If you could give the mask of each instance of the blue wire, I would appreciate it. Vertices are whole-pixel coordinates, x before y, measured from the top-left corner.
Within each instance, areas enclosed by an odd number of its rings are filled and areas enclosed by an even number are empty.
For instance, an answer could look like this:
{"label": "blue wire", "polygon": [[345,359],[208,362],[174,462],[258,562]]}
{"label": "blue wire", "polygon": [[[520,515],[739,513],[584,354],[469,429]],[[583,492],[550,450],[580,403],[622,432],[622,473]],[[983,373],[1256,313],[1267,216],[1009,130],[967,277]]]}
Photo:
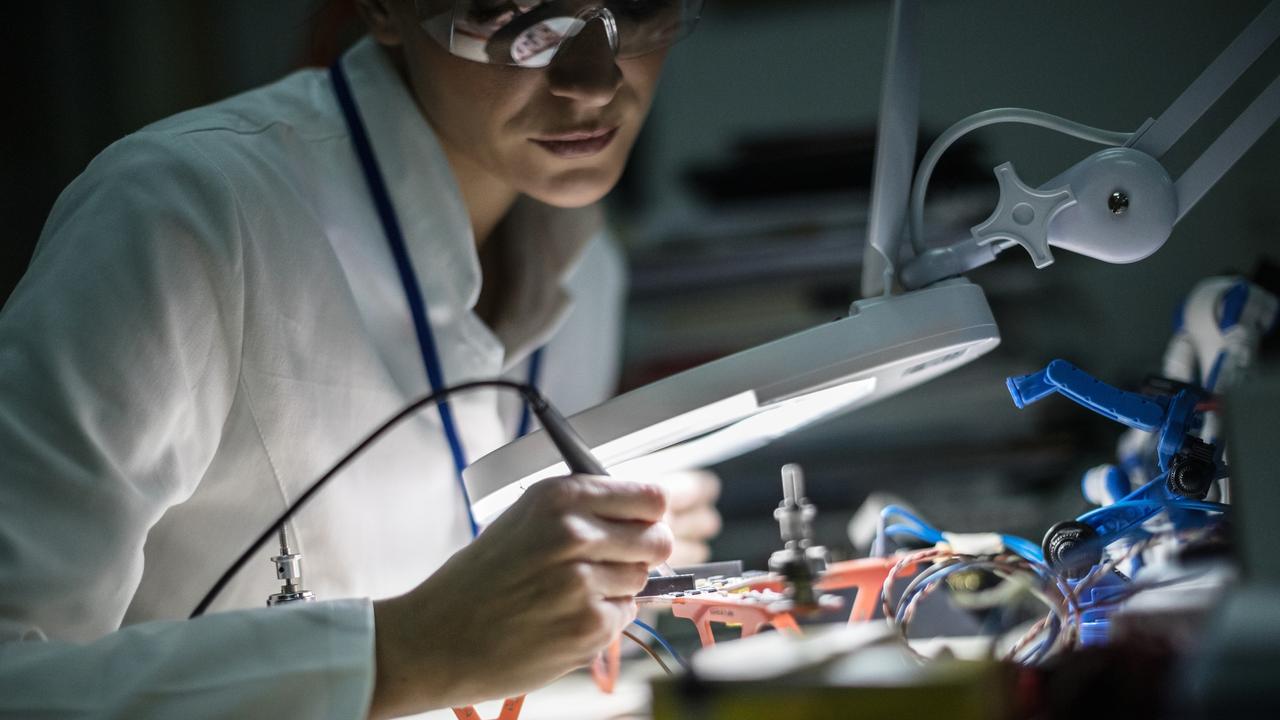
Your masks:
{"label": "blue wire", "polygon": [[[917,516],[901,506],[890,504],[881,509],[877,531],[871,554],[876,557],[886,555],[885,542],[891,531],[904,533],[928,543],[938,543],[941,539],[941,533]],[[907,521],[909,525],[895,524],[886,528],[888,520],[895,517]]]}
{"label": "blue wire", "polygon": [[913,524],[920,530],[938,532],[936,529],[914,514],[902,507],[894,504],[884,506],[880,513],[881,518],[886,521],[890,518],[895,516],[901,519],[905,519]]}
{"label": "blue wire", "polygon": [[1044,561],[1042,552],[1040,547],[1033,542],[1027,539],[1018,536],[1001,534],[1001,539],[1006,548],[1021,556],[1025,559],[1041,563]]}
{"label": "blue wire", "polygon": [[909,536],[930,544],[934,544],[942,540],[942,536],[940,532],[931,529],[923,530],[909,525],[899,524],[894,524],[885,528],[884,534],[888,536],[903,534]]}
{"label": "blue wire", "polygon": [[[941,542],[944,538],[942,532],[931,526],[913,513],[897,505],[887,505],[881,511],[880,515],[883,522],[893,518],[907,521],[910,525],[897,523],[884,527],[883,534],[889,536],[900,534],[907,535],[931,544]],[[1039,547],[1031,541],[1012,535],[1001,535],[1002,541],[1006,547],[1024,558],[1038,562],[1043,562],[1043,556]]]}
{"label": "blue wire", "polygon": [[686,670],[692,670],[684,659],[662,635],[654,628],[639,619],[634,619],[633,624],[649,634]]}

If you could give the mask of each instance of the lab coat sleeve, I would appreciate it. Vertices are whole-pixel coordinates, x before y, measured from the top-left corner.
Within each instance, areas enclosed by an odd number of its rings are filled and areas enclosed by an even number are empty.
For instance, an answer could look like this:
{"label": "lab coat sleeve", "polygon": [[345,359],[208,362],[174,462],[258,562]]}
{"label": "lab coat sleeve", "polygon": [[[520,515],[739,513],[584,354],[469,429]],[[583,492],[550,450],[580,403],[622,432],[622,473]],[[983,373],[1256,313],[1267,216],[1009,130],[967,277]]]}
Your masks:
{"label": "lab coat sleeve", "polygon": [[228,718],[304,718],[347,720],[366,716],[372,687],[372,606],[368,600],[344,600],[219,613],[188,621],[158,621],[129,626],[86,645],[34,640],[0,643],[0,718],[107,718],[124,720]]}
{"label": "lab coat sleeve", "polygon": [[[343,611],[329,605],[279,622],[230,613],[216,620],[118,629],[144,570],[143,547],[150,529],[167,510],[192,495],[216,451],[238,385],[245,298],[242,259],[246,224],[232,185],[191,136],[143,132],[112,145],[60,196],[45,227],[28,272],[0,313],[0,698],[5,711],[19,702],[29,716],[157,717],[219,716],[220,709],[252,702],[268,694],[264,678],[276,677],[292,708],[305,717],[363,716],[371,684],[372,630],[367,619],[343,618]],[[342,665],[365,664],[346,684],[331,682]],[[189,713],[188,689],[216,712]],[[354,692],[346,703],[334,703],[329,690]],[[341,652],[310,652],[320,647],[359,645]],[[300,641],[298,624],[321,637]]]}

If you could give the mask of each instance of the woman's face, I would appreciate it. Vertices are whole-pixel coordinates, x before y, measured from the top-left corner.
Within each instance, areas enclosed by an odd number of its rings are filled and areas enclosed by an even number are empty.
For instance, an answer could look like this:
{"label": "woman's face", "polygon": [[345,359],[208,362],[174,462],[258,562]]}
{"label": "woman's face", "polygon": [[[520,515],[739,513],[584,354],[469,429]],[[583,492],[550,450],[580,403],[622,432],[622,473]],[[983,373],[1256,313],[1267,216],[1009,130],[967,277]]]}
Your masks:
{"label": "woman's face", "polygon": [[388,5],[397,38],[374,31],[380,42],[400,47],[411,88],[423,112],[443,144],[456,173],[461,177],[482,179],[558,207],[577,207],[596,202],[616,184],[648,111],[666,54],[665,49],[634,59],[615,59],[600,21],[592,22],[556,54],[550,65],[540,70],[480,63],[453,56],[421,28],[412,0],[392,0]]}

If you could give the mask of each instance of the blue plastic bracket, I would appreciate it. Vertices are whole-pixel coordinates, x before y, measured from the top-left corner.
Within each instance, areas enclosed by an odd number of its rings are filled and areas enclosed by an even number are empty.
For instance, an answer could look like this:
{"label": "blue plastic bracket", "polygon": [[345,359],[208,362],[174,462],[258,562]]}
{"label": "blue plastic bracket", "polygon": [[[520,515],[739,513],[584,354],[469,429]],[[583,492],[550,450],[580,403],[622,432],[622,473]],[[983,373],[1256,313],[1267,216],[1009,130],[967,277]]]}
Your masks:
{"label": "blue plastic bracket", "polygon": [[1132,428],[1148,432],[1159,432],[1158,460],[1161,470],[1167,470],[1169,462],[1180,449],[1200,398],[1193,390],[1182,390],[1172,396],[1152,396],[1120,390],[1097,379],[1065,360],[1055,359],[1039,372],[1008,378],[1006,383],[1015,404],[1020,409],[1055,392],[1101,415]]}

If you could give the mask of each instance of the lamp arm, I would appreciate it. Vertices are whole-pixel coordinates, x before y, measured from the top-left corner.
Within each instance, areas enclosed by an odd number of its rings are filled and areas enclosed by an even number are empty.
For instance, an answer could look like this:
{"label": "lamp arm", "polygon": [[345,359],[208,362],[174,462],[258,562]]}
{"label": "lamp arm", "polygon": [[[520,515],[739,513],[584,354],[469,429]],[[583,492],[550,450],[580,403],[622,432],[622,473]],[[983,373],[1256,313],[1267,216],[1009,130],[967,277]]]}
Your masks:
{"label": "lamp arm", "polygon": [[[1180,220],[1221,178],[1247,150],[1253,146],[1260,137],[1280,119],[1280,77],[1276,77],[1254,100],[1184,172],[1175,183],[1178,210],[1175,223]],[[1280,1],[1268,6],[1280,9]]]}
{"label": "lamp arm", "polygon": [[1155,122],[1138,135],[1130,145],[1136,149],[1157,158],[1163,156],[1186,132],[1280,36],[1280,2],[1273,0],[1259,14],[1180,95]]}
{"label": "lamp arm", "polygon": [[1112,263],[1130,263],[1144,259],[1164,245],[1174,226],[1260,137],[1280,119],[1280,76],[1272,81],[1174,182],[1156,158],[1164,154],[1280,36],[1280,0],[1272,0],[1157,120],[1146,123],[1124,147],[1109,148],[1090,156],[1038,188],[1025,185],[1008,162],[996,169],[1001,188],[1000,201],[993,215],[952,248],[935,248],[919,254],[902,269],[900,280],[910,290],[983,266],[1001,252],[1018,244],[1028,250],[1039,269],[1053,263],[1050,245]]}
{"label": "lamp arm", "polygon": [[919,115],[919,55],[916,39],[920,9],[918,0],[893,0],[882,84],[866,242],[861,281],[861,296],[868,297],[891,294],[899,243],[906,223],[908,198],[916,152]]}
{"label": "lamp arm", "polygon": [[[1153,157],[1162,157],[1189,129],[1280,37],[1280,0],[1272,0],[1258,15],[1167,109],[1160,117],[1133,140],[1131,147]],[[1234,164],[1280,117],[1280,77],[1271,82],[1187,169],[1175,183],[1177,202],[1176,224]]]}

